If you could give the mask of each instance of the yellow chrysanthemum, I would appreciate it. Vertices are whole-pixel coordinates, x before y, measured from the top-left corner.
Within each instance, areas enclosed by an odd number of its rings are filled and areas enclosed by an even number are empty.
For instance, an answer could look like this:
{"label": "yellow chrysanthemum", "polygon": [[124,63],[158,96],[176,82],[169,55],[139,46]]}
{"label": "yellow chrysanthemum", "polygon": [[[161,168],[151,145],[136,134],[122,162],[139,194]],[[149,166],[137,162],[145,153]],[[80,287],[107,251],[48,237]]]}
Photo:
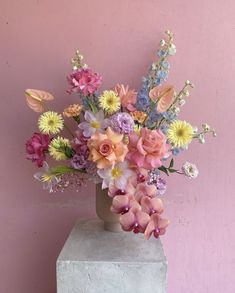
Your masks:
{"label": "yellow chrysanthemum", "polygon": [[102,95],[99,98],[99,103],[100,107],[104,110],[109,114],[111,114],[118,111],[120,109],[121,103],[120,99],[116,93],[114,91],[110,90],[108,91],[104,91]]}
{"label": "yellow chrysanthemum", "polygon": [[178,147],[184,147],[186,146],[192,141],[194,133],[193,127],[188,122],[179,120],[175,120],[170,126],[167,133],[167,137],[169,141],[173,146]]}
{"label": "yellow chrysanthemum", "polygon": [[70,144],[68,139],[60,137],[57,137],[52,140],[49,146],[49,153],[54,159],[59,161],[60,160],[65,160],[67,159],[66,152],[66,148],[71,148]]}
{"label": "yellow chrysanthemum", "polygon": [[60,132],[63,128],[63,120],[61,115],[57,113],[52,111],[49,111],[44,113],[39,117],[38,124],[39,130],[44,134],[55,134]]}

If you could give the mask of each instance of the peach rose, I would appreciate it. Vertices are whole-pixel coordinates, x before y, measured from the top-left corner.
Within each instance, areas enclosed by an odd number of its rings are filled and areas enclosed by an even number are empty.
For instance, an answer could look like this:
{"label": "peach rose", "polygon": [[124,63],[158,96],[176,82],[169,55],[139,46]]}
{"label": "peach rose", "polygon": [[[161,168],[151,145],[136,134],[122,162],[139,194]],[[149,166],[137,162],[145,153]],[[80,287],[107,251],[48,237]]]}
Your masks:
{"label": "peach rose", "polygon": [[162,158],[167,157],[170,155],[169,149],[170,147],[166,142],[167,139],[161,130],[150,130],[147,128],[142,128],[139,135],[133,131],[129,136],[129,145],[128,143],[129,152],[127,155],[127,159],[131,162],[135,164],[139,167],[142,167],[146,169],[152,169],[160,167],[162,164]]}
{"label": "peach rose", "polygon": [[91,137],[88,141],[88,147],[90,151],[89,159],[97,164],[97,168],[108,168],[119,162],[123,162],[128,151],[127,145],[122,142],[123,138],[123,134],[118,134],[114,132],[108,127],[104,133],[97,132],[93,135]]}

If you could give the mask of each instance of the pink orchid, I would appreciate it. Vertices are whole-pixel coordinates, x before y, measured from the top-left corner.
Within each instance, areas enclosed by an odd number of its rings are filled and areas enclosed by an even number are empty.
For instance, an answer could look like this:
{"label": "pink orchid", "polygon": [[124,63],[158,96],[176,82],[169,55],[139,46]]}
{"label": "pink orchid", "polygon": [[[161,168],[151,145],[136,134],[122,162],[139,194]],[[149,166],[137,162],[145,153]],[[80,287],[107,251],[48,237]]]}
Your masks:
{"label": "pink orchid", "polygon": [[157,238],[161,235],[165,234],[166,230],[166,228],[169,224],[169,220],[165,219],[163,219],[156,213],[152,215],[150,220],[146,228],[145,232],[145,236],[147,240],[149,239],[152,234],[153,234],[155,238]]}
{"label": "pink orchid", "polygon": [[144,233],[145,230],[150,220],[150,216],[148,214],[141,211],[141,208],[133,207],[128,211],[128,212],[120,216],[120,223],[124,231],[132,231],[132,229],[134,233]]}
{"label": "pink orchid", "polygon": [[145,196],[141,199],[141,203],[142,211],[145,212],[151,216],[151,215],[155,213],[160,214],[163,212],[163,203],[161,199],[156,197],[155,198],[151,198],[147,196]]}
{"label": "pink orchid", "polygon": [[129,136],[129,145],[128,143],[129,152],[126,157],[130,162],[136,164],[137,167],[141,167],[150,170],[157,168],[162,166],[162,159],[168,157],[170,154],[169,150],[170,146],[166,143],[167,139],[160,129],[156,130],[151,130],[147,128],[142,128],[139,136],[136,132],[132,132]]}
{"label": "pink orchid", "polygon": [[136,111],[136,108],[133,106],[136,102],[137,96],[137,92],[136,92],[133,90],[129,90],[129,86],[119,85],[119,84],[115,86],[115,91],[120,98],[122,106],[124,107],[131,112]]}
{"label": "pink orchid", "polygon": [[118,195],[114,197],[112,203],[111,210],[113,213],[122,214],[127,213],[132,207],[136,207],[139,208],[139,204],[136,201],[133,195],[129,195],[129,194],[127,195]]}
{"label": "pink orchid", "polygon": [[155,197],[157,193],[157,189],[155,185],[149,185],[145,183],[139,183],[136,187],[135,194],[135,198],[139,203],[142,199],[142,198],[146,196],[151,198]]}

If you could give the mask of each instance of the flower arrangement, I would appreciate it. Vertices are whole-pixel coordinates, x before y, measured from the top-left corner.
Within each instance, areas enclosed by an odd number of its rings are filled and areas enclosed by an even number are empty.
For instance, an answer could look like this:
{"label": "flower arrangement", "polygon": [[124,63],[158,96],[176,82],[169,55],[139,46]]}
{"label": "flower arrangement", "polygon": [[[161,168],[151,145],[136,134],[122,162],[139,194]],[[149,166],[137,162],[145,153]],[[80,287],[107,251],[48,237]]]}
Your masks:
{"label": "flower arrangement", "polygon": [[[40,114],[38,121],[39,132],[35,132],[26,143],[27,158],[43,170],[33,176],[43,183],[43,188],[51,191],[62,191],[71,186],[77,188],[89,178],[97,182],[102,182],[102,189],[108,188],[108,194],[112,199],[111,211],[120,215],[120,223],[123,230],[138,233],[144,233],[147,239],[152,235],[157,238],[165,233],[169,221],[161,216],[163,212],[163,202],[160,197],[166,192],[166,180],[161,177],[164,172],[167,176],[173,173],[183,175],[189,178],[197,178],[198,170],[195,165],[187,162],[179,169],[175,167],[174,157],[188,148],[192,140],[197,140],[201,143],[205,143],[205,134],[210,133],[216,136],[215,130],[211,129],[208,124],[202,124],[202,130],[199,130],[186,121],[177,119],[181,108],[185,103],[193,85],[188,79],[178,93],[173,86],[165,84],[170,69],[169,58],[176,53],[176,47],[173,41],[173,35],[170,31],[166,31],[166,38],[161,40],[156,61],[152,63],[147,74],[143,79],[141,89],[137,92],[127,86],[118,84],[113,88],[99,92],[102,80],[101,76],[90,69],[83,61],[83,56],[77,51],[75,56],[72,60],[73,71],[67,77],[69,85],[68,94],[75,93],[79,96],[80,103],[73,104],[64,109],[62,114],[47,109],[47,104],[55,98],[45,91],[26,89],[26,102],[31,109]],[[50,168],[46,161],[48,156],[63,163]],[[72,132],[66,124],[66,119],[73,119],[78,128]],[[63,129],[67,130],[69,137],[60,136]]]}

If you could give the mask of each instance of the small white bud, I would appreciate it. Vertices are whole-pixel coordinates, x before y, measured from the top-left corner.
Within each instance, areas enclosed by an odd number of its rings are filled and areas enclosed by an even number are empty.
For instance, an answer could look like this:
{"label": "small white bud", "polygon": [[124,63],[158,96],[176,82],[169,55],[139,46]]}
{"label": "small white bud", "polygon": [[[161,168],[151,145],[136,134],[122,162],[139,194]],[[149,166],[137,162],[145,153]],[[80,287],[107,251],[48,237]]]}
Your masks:
{"label": "small white bud", "polygon": [[182,100],[179,100],[179,105],[181,106],[185,105],[186,101],[184,99],[180,99]]}
{"label": "small white bud", "polygon": [[202,123],[202,129],[203,127],[204,131],[209,131],[210,130],[210,126],[208,124],[204,123],[203,125]]}
{"label": "small white bud", "polygon": [[199,135],[199,139],[198,137],[200,143],[203,144],[205,143],[205,139],[203,135]]}
{"label": "small white bud", "polygon": [[165,40],[163,38],[160,42],[160,46],[164,47],[163,46],[165,45]]}

